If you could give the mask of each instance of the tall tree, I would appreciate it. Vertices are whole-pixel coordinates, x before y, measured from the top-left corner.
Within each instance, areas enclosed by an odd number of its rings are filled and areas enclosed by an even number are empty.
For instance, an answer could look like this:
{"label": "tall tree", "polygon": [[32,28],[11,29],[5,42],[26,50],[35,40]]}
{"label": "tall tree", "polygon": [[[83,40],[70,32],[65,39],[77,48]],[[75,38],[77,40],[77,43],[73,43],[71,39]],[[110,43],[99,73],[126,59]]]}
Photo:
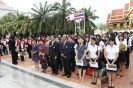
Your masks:
{"label": "tall tree", "polygon": [[[93,10],[91,10],[91,5],[88,9],[86,8],[81,9],[84,10],[85,14],[85,29],[86,33],[88,33],[94,31],[94,29],[98,28],[97,27],[94,22],[94,20],[98,19],[99,17],[95,15],[96,10],[91,11]],[[84,21],[83,20],[81,21],[82,27],[83,28]]]}
{"label": "tall tree", "polygon": [[65,18],[67,15],[73,13],[71,12],[75,12],[75,8],[73,8],[71,7],[71,3],[70,2],[66,0],[62,0],[62,3],[56,2],[54,4],[55,9],[56,7],[57,14],[54,16],[57,16],[57,19],[56,19],[59,25],[59,29],[60,29],[65,32],[66,30],[66,18]]}
{"label": "tall tree", "polygon": [[49,23],[49,17],[50,19],[53,9],[54,11],[52,4],[48,5],[47,0],[44,4],[43,6],[42,3],[39,3],[39,7],[37,7],[34,3],[34,7],[36,8],[31,8],[34,13],[33,14],[33,19],[32,20],[34,25],[32,26],[34,26],[33,29],[34,27],[33,32],[35,32],[39,33],[43,31],[47,31],[50,29],[48,28],[47,28],[49,24],[48,21]]}

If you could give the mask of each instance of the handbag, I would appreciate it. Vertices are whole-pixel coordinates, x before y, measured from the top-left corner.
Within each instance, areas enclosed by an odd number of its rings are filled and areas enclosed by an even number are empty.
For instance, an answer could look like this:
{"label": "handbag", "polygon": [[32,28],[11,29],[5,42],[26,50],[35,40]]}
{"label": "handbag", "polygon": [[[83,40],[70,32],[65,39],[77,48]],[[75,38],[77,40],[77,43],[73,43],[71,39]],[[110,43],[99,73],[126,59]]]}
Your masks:
{"label": "handbag", "polygon": [[92,70],[89,66],[86,70],[86,74],[88,75],[92,75]]}
{"label": "handbag", "polygon": [[47,62],[46,64],[47,60],[46,62],[47,59],[44,57],[42,58],[43,62],[42,65],[42,69],[47,69]]}
{"label": "handbag", "polygon": [[99,76],[108,76],[108,75],[107,71],[105,67],[103,67],[99,72]]}

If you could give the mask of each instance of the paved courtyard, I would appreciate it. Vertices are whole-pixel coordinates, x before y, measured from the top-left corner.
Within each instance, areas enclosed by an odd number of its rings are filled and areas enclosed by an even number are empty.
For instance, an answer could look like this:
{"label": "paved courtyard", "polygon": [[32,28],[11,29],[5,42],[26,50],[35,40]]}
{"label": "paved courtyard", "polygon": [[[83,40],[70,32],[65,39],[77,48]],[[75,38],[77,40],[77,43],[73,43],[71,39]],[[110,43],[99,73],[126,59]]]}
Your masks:
{"label": "paved courtyard", "polygon": [[[76,76],[77,72],[76,70],[74,73],[73,72],[71,78],[62,77],[63,71],[59,71],[59,75],[55,76],[56,75],[51,75],[51,70],[49,66],[46,73],[41,73],[41,65],[39,71],[34,71],[34,63],[30,58],[29,60],[27,54],[25,57],[26,62],[20,62],[22,61],[18,60],[18,65],[12,65],[11,59],[11,55],[5,55],[7,56],[2,56],[2,62],[0,64],[0,88],[97,88],[97,86],[91,85],[91,76],[87,75],[86,76],[84,82],[79,82],[78,79],[79,79],[77,75]],[[124,73],[123,77],[116,76],[115,84],[115,88],[133,88],[133,63],[130,63],[130,65],[129,69],[124,69]],[[133,62],[133,53],[131,53],[130,56],[130,62]],[[107,88],[106,86],[105,88]]]}

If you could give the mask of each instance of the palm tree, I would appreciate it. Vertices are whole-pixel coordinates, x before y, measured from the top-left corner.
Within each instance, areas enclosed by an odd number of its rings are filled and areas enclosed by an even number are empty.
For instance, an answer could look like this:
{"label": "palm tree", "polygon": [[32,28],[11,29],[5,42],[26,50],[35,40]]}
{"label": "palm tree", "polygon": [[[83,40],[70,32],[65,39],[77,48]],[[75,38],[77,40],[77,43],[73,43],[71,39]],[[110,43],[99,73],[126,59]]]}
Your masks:
{"label": "palm tree", "polygon": [[66,30],[66,18],[65,18],[67,15],[73,13],[71,12],[75,12],[75,8],[73,8],[71,7],[71,3],[70,2],[66,0],[62,0],[62,3],[56,2],[54,3],[54,7],[56,10],[57,14],[55,16],[58,18],[56,20],[58,24],[58,26],[60,30],[65,32]]}
{"label": "palm tree", "polygon": [[[93,10],[91,10],[91,5],[88,9],[86,8],[81,9],[84,10],[85,14],[85,31],[88,33],[94,31],[93,29],[96,29],[97,27],[93,21],[99,18],[99,17],[95,15],[96,10],[91,11]],[[83,23],[84,25],[83,19],[81,22],[82,27],[83,29]]]}
{"label": "palm tree", "polygon": [[0,21],[0,25],[1,23],[0,28],[2,32],[2,34],[8,34],[6,33],[13,34],[13,32],[20,32],[25,33],[28,28],[29,22],[30,22],[30,18],[28,16],[24,16],[24,14],[20,13],[17,11],[13,13],[9,13],[1,18]]}
{"label": "palm tree", "polygon": [[49,28],[46,27],[48,27],[47,24],[49,24],[50,21],[49,20],[52,15],[52,11],[54,10],[52,4],[48,5],[47,2],[47,0],[44,5],[44,7],[41,2],[39,5],[39,7],[37,7],[34,3],[34,7],[36,8],[31,8],[33,12],[34,10],[33,17],[32,21],[33,23],[33,30],[31,31],[38,33],[42,32],[43,31],[49,31]]}

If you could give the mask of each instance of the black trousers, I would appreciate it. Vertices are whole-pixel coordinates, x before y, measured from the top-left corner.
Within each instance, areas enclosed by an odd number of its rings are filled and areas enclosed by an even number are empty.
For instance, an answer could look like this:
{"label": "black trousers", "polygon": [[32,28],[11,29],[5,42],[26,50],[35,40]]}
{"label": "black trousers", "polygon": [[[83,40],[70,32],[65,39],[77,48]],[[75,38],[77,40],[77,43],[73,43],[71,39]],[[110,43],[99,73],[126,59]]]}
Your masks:
{"label": "black trousers", "polygon": [[12,64],[19,64],[17,63],[16,52],[15,51],[11,51],[12,57]]}
{"label": "black trousers", "polygon": [[0,54],[2,57],[2,49],[0,49]]}
{"label": "black trousers", "polygon": [[71,70],[74,71],[75,71],[75,67],[76,65],[75,61],[75,57],[73,57],[70,59],[71,65],[70,63],[71,67]]}
{"label": "black trousers", "polygon": [[53,73],[58,73],[58,68],[57,59],[54,59],[54,56],[50,56],[50,65]]}
{"label": "black trousers", "polygon": [[62,58],[64,66],[64,71],[65,75],[70,75],[71,77],[71,68],[70,63],[70,59],[68,59]]}
{"label": "black trousers", "polygon": [[8,54],[8,51],[5,45],[3,47],[3,51],[5,55]]}
{"label": "black trousers", "polygon": [[29,56],[29,58],[32,58],[31,53],[31,51],[27,51],[27,52]]}
{"label": "black trousers", "polygon": [[18,60],[19,60],[18,56],[18,52],[15,52],[16,56],[14,57]]}
{"label": "black trousers", "polygon": [[21,57],[21,61],[24,61],[24,56],[19,56]]}
{"label": "black trousers", "polygon": [[129,67],[130,59],[129,61],[129,56],[130,52],[129,51],[129,47],[126,52],[126,66]]}
{"label": "black trousers", "polygon": [[62,61],[60,56],[58,56],[58,69],[62,70]]}
{"label": "black trousers", "polygon": [[48,66],[50,66],[50,59],[48,54],[47,56]]}

